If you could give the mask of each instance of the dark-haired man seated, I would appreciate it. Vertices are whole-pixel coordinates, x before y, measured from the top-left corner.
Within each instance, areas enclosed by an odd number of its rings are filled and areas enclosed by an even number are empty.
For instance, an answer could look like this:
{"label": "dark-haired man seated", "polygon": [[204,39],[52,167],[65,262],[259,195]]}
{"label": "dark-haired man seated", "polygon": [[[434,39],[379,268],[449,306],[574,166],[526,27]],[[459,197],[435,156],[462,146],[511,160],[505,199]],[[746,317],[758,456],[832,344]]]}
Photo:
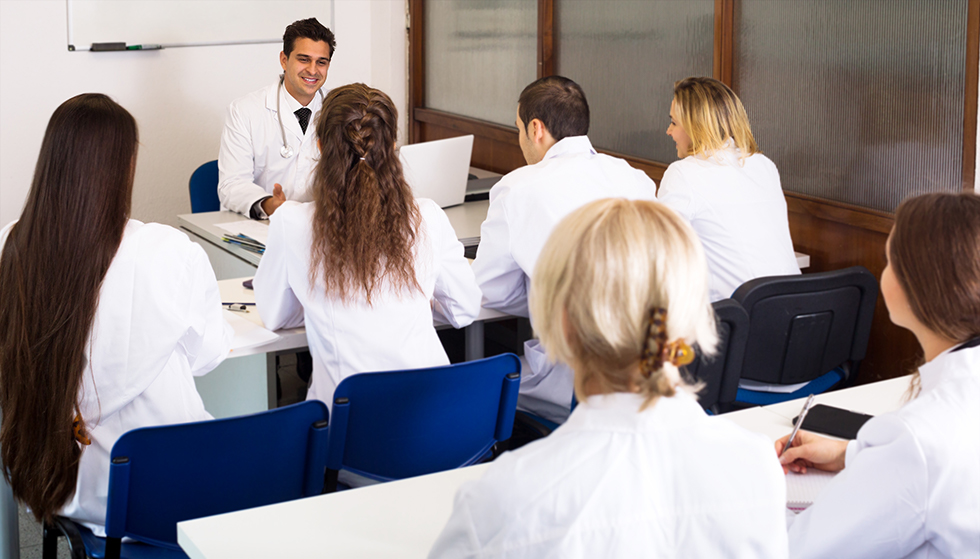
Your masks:
{"label": "dark-haired man seated", "polygon": [[285,200],[310,201],[307,188],[318,154],[313,123],[323,101],[323,87],[336,45],[333,33],[313,18],[293,22],[285,30],[280,61],[283,73],[275,83],[232,102],[227,115],[218,158],[219,175],[218,194],[222,207],[256,219],[263,219],[271,215]]}
{"label": "dark-haired man seated", "polygon": [[[578,84],[564,77],[552,76],[539,79],[526,87],[519,97],[516,120],[522,152],[528,165],[506,175],[491,189],[489,213],[481,229],[481,239],[473,269],[484,296],[484,306],[519,316],[529,316],[528,301],[530,278],[542,247],[556,224],[571,212],[592,201],[610,197],[656,200],[656,185],[646,174],[629,166],[625,160],[596,153],[587,136],[590,120],[589,108],[584,93]],[[525,343],[525,367],[522,375],[518,408],[557,423],[564,422],[568,415],[573,392],[571,371],[566,365],[550,363],[537,339]]]}

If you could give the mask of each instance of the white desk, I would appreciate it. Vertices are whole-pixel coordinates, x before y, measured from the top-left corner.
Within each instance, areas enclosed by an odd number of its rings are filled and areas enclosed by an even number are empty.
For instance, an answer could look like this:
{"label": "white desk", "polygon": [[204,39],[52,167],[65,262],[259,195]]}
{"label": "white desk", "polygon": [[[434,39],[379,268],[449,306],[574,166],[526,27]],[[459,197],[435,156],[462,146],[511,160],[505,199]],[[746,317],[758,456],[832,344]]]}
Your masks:
{"label": "white desk", "polygon": [[[228,417],[276,408],[276,374],[275,357],[278,352],[294,352],[308,346],[305,327],[277,330],[279,338],[267,344],[235,351],[218,367],[206,375],[194,379],[208,412],[217,418]],[[496,310],[482,309],[474,323],[465,329],[466,360],[474,360],[483,357],[483,326],[486,321],[498,320],[512,317]],[[242,283],[246,278],[235,278],[218,281],[219,288],[223,302],[255,302],[254,292],[243,287]],[[249,313],[233,313],[259,326],[264,326],[258,312],[252,307]],[[446,323],[434,318],[434,325],[438,329],[451,327]]]}
{"label": "white desk", "polygon": [[[423,558],[450,516],[455,492],[462,483],[480,477],[487,465],[480,465],[431,475],[179,523],[178,542],[191,559],[253,558],[277,556],[296,558],[332,556],[350,558]],[[910,380],[905,377],[818,396],[820,402],[867,413],[891,411],[899,407],[898,396]],[[762,433],[775,440],[789,433],[792,428],[789,418],[797,414],[804,400],[798,400],[776,406],[743,410],[721,416],[749,430]]]}
{"label": "white desk", "polygon": [[[253,275],[262,256],[230,243],[222,242],[221,237],[227,232],[217,226],[218,224],[245,220],[245,217],[230,211],[178,215],[179,227],[189,234],[190,238],[202,246],[209,257],[218,280]],[[468,248],[479,244],[481,226],[486,217],[489,206],[489,200],[481,200],[444,209],[461,243]],[[804,270],[811,264],[809,255],[796,252],[798,266]]]}

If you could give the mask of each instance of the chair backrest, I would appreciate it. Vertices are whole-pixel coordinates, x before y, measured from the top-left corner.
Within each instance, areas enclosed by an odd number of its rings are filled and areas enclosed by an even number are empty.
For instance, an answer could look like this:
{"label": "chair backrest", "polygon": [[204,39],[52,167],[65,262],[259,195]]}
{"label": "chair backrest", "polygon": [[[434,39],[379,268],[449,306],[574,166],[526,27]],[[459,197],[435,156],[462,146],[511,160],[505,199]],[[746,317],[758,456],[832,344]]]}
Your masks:
{"label": "chair backrest", "polygon": [[716,354],[711,357],[705,357],[698,349],[696,359],[682,370],[693,380],[704,384],[703,388],[698,394],[698,399],[703,408],[709,409],[715,413],[725,412],[736,399],[749,331],[749,316],[739,303],[730,298],[713,303],[719,338]]}
{"label": "chair backrest", "polygon": [[519,358],[509,353],[475,361],[424,369],[356,374],[344,379],[335,390],[331,419],[327,468],[333,470],[345,469],[383,482],[462,467],[475,463],[487,454],[497,442],[510,438],[516,409],[521,367]]}
{"label": "chair backrest", "polygon": [[192,213],[220,211],[220,202],[217,194],[218,176],[218,165],[217,160],[212,160],[201,165],[190,175],[189,188]]}
{"label": "chair backrest", "polygon": [[864,267],[857,266],[840,270],[809,274],[758,278],[745,283],[736,290],[732,298],[741,303],[749,317],[749,333],[741,377],[761,382],[776,384],[794,384],[810,381],[849,361],[851,365],[849,375],[856,375],[858,365],[865,355],[878,293],[878,285],[874,276]]}
{"label": "chair backrest", "polygon": [[123,434],[111,449],[106,531],[109,538],[130,537],[143,542],[178,550],[176,522],[321,494],[322,490],[328,431],[328,410],[322,401],[308,401],[294,405],[245,416],[216,420],[136,429]]}

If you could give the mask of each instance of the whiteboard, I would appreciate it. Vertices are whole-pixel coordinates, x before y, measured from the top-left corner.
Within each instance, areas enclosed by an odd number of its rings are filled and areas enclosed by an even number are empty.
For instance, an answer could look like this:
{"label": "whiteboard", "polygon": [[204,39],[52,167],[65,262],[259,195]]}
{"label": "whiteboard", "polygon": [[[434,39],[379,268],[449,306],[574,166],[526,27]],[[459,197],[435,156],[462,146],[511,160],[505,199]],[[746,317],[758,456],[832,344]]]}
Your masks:
{"label": "whiteboard", "polygon": [[165,48],[176,47],[281,42],[284,29],[293,21],[314,17],[327,28],[333,28],[333,0],[66,0],[68,24],[68,51],[89,50],[92,43],[124,42],[128,45],[160,45]]}

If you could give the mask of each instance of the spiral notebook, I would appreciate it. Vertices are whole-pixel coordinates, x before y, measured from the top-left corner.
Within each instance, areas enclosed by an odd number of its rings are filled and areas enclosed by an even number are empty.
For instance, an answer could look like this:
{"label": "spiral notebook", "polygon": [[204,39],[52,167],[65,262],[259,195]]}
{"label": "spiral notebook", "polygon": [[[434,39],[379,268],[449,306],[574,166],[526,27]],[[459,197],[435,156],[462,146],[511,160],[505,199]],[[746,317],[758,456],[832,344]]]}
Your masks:
{"label": "spiral notebook", "polygon": [[813,469],[808,469],[806,474],[786,473],[786,492],[787,508],[795,512],[801,512],[810,506],[837,474]]}

